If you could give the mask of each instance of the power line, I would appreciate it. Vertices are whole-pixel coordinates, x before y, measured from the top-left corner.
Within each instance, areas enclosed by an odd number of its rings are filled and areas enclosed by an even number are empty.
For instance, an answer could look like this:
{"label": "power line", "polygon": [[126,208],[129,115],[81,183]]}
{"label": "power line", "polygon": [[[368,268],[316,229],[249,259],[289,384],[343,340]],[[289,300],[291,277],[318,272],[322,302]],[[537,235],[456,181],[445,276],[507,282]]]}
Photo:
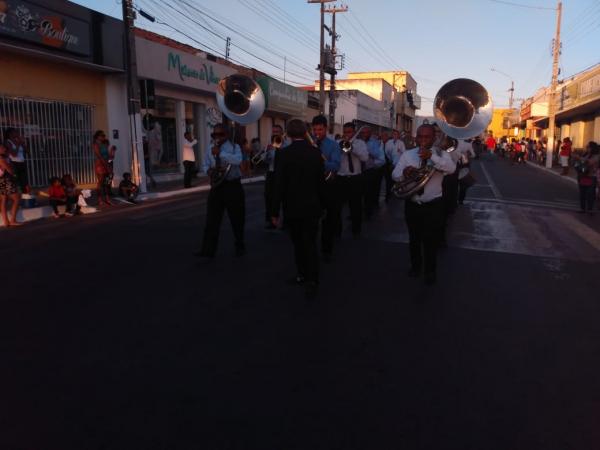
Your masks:
{"label": "power line", "polygon": [[[258,41],[263,39],[240,26],[239,24],[232,23],[232,27],[223,21],[228,19],[219,20],[219,15],[203,6],[204,11],[192,5],[188,2],[184,0],[176,0],[180,3],[188,6],[197,13],[206,17],[230,31],[242,37],[258,47],[270,52],[270,53],[277,54],[272,48],[277,48],[281,51],[286,52],[284,49],[275,45],[271,42],[263,41],[267,44],[262,44]],[[314,70],[309,68],[312,64],[295,57],[286,55],[289,63],[308,72],[306,73],[314,74]],[[299,64],[293,60],[304,63],[305,65]],[[284,55],[278,54],[277,56],[284,58]]]}
{"label": "power line", "polygon": [[508,5],[513,6],[525,8],[541,10],[551,10],[555,11],[556,9],[557,8],[538,6],[528,5],[516,3],[511,2],[502,0],[489,0],[489,1]]}
{"label": "power line", "polygon": [[[161,0],[163,4],[172,10],[178,13],[189,20],[212,34],[224,40],[225,42],[226,38],[204,26],[199,22],[190,17],[186,16],[186,14],[175,8],[164,0]],[[285,70],[285,69],[269,61],[262,57],[257,55],[234,43],[231,43],[232,46],[257,59],[268,65],[280,70]],[[286,71],[300,79],[305,78],[303,79],[309,80],[309,78],[295,72],[291,71]]]}

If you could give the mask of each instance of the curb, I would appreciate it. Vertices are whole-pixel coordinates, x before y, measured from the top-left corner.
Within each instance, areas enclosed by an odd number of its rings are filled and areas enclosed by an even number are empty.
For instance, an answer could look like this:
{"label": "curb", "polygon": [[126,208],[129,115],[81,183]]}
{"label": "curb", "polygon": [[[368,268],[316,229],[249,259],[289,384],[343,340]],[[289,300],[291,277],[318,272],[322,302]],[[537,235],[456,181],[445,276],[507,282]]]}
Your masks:
{"label": "curb", "polygon": [[[166,198],[189,194],[192,193],[205,192],[210,190],[210,185],[203,185],[192,188],[161,192],[141,194],[138,197],[139,200],[144,202],[150,200]],[[40,206],[42,207],[28,208],[20,208],[17,216],[17,220],[22,223],[43,219],[51,216],[53,212],[51,206]],[[265,177],[263,176],[258,176],[256,177],[242,179],[242,184],[247,184],[264,181]],[[88,211],[83,211],[87,214],[97,212],[96,208],[92,207],[87,207]],[[0,220],[0,229],[5,228],[2,222]]]}
{"label": "curb", "polygon": [[576,185],[578,185],[578,184],[577,180],[569,176],[563,176],[553,170],[537,164],[531,163],[530,161],[526,161],[526,164],[539,170],[541,170],[559,177],[564,180],[572,183]]}

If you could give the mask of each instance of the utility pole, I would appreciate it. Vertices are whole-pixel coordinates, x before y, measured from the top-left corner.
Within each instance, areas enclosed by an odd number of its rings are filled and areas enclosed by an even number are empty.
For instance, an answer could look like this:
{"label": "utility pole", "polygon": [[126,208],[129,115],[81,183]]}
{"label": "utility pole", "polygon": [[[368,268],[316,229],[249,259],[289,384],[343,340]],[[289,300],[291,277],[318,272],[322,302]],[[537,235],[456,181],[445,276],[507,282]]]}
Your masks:
{"label": "utility pole", "polygon": [[344,6],[339,8],[330,8],[325,10],[325,13],[329,13],[332,14],[331,41],[331,47],[330,58],[327,62],[326,69],[330,75],[329,98],[329,133],[333,134],[334,132],[336,101],[336,94],[335,79],[336,71],[335,67],[336,55],[336,41],[338,37],[336,33],[336,13],[341,12],[348,12],[348,6]]}
{"label": "utility pole", "polygon": [[548,109],[549,126],[548,131],[546,162],[546,167],[551,169],[555,142],[555,123],[556,109],[555,102],[559,68],[558,66],[561,44],[560,37],[560,33],[562,9],[562,2],[558,0],[557,11],[556,32],[554,41],[553,54],[553,67]]}
{"label": "utility pole", "polygon": [[509,89],[510,93],[509,104],[509,108],[512,112],[513,107],[513,103],[514,87],[514,81],[511,80],[511,88]]}
{"label": "utility pole", "polygon": [[325,57],[324,48],[324,16],[325,12],[324,3],[330,3],[336,0],[308,0],[308,3],[316,3],[320,4],[320,61],[318,69],[320,73],[319,78],[320,83],[319,98],[319,106],[320,114],[324,114],[325,93],[324,88],[325,77],[324,74]]}
{"label": "utility pole", "polygon": [[227,37],[226,42],[226,53],[225,51],[226,60],[229,60],[230,52],[231,38],[229,37]]}
{"label": "utility pole", "polygon": [[125,58],[127,77],[127,99],[129,119],[131,151],[131,168],[132,178],[139,187],[142,192],[146,192],[146,187],[145,176],[141,177],[144,171],[140,169],[143,162],[143,147],[141,150],[141,159],[139,142],[141,139],[141,129],[137,126],[141,123],[140,116],[140,89],[137,74],[136,54],[135,43],[135,34],[133,33],[135,17],[135,12],[133,8],[132,0],[122,0],[122,8],[124,27],[124,34]]}

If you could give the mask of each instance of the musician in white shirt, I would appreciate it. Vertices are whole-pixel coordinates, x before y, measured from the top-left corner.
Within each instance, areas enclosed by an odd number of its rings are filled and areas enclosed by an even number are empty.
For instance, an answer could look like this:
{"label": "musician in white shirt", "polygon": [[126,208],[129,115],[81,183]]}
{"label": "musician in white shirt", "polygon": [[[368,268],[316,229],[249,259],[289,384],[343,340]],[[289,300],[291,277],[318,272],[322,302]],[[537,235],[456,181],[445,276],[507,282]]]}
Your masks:
{"label": "musician in white shirt", "polygon": [[185,132],[183,146],[182,157],[184,169],[184,188],[191,188],[191,181],[195,167],[195,155],[194,151],[193,146],[197,144],[197,140],[193,138],[190,132]]}
{"label": "musician in white shirt", "polygon": [[387,139],[387,133],[382,133],[382,142],[386,163],[385,173],[386,193],[386,202],[391,196],[391,189],[393,185],[393,181],[391,176],[393,169],[401,156],[406,150],[404,142],[400,138],[400,134],[398,130],[392,130],[392,139]]}
{"label": "musician in white shirt", "polygon": [[[337,174],[338,187],[341,194],[342,208],[344,203],[348,203],[352,225],[352,232],[354,237],[359,237],[362,227],[362,197],[363,193],[362,164],[367,162],[369,158],[369,153],[365,142],[357,137],[352,143],[352,151],[345,153],[343,152],[341,157],[340,168]],[[348,121],[343,128],[343,141],[348,141],[354,137],[356,130],[354,123]]]}
{"label": "musician in white shirt", "polygon": [[442,199],[442,183],[444,175],[455,171],[456,165],[448,153],[437,148],[433,148],[435,136],[435,128],[430,124],[424,124],[418,128],[416,140],[418,147],[404,152],[398,161],[391,177],[396,181],[400,181],[407,177],[413,176],[416,170],[425,164],[431,164],[436,170],[430,179],[421,191],[416,193],[405,202],[405,216],[409,233],[411,268],[409,272],[409,277],[419,277],[423,268],[425,272],[425,282],[428,286],[436,283],[436,261],[439,244],[443,232],[444,220],[444,205]]}

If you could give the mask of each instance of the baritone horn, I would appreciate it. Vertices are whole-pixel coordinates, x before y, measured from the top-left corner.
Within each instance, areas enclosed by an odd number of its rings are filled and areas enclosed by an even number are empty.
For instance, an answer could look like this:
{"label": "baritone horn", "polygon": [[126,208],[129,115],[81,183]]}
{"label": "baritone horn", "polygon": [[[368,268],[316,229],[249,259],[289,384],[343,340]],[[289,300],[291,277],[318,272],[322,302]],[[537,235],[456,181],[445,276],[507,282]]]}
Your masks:
{"label": "baritone horn", "polygon": [[[264,94],[260,86],[250,77],[238,74],[234,74],[220,80],[217,87],[216,98],[219,108],[226,117],[233,121],[233,133],[235,133],[235,123],[242,125],[246,125],[256,122],[263,114],[265,107],[265,99]],[[210,174],[211,186],[215,187],[222,183],[231,169],[231,165],[229,164],[223,167],[218,167],[212,170]],[[233,135],[231,140],[235,142],[235,136]]]}
{"label": "baritone horn", "polygon": [[[437,124],[445,135],[455,139],[467,139],[477,136],[485,130],[491,121],[493,113],[493,104],[489,92],[479,83],[473,80],[464,78],[456,78],[443,85],[437,93],[433,104],[434,114]],[[423,161],[421,167],[416,170],[412,176],[404,179],[393,186],[392,191],[397,197],[405,199],[409,198],[424,187],[431,178],[435,172],[435,168],[430,161]],[[440,152],[439,148],[433,147],[431,151]]]}

